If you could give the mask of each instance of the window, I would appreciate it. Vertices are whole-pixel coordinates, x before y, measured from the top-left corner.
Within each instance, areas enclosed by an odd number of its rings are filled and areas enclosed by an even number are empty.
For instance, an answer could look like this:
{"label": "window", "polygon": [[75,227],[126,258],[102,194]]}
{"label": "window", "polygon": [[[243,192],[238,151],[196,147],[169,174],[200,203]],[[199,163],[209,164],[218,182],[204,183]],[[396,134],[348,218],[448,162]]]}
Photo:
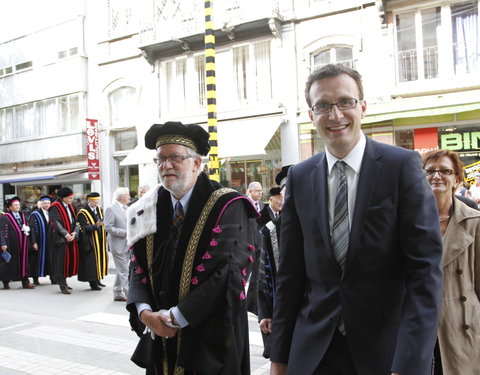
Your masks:
{"label": "window", "polygon": [[440,24],[440,7],[436,7],[417,11],[400,14],[396,16],[397,40],[398,79],[400,82],[417,80],[421,77],[426,79],[438,77],[438,36]]}
{"label": "window", "polygon": [[480,55],[480,46],[478,22],[478,1],[470,1],[454,4],[414,10],[395,15],[397,59],[397,76],[398,82],[405,82],[437,78],[442,76],[449,77],[453,75],[477,73],[480,69],[479,63]]}
{"label": "window", "polygon": [[331,47],[327,49],[323,50],[319,52],[313,56],[313,62],[314,70],[319,68],[330,63],[338,63],[343,64],[351,68],[355,68],[355,64],[353,58],[353,52],[351,47],[342,46],[344,47],[338,47]]}
{"label": "window", "polygon": [[137,145],[137,134],[136,130],[129,130],[127,131],[115,132],[113,136],[114,138],[114,142],[115,152],[121,151],[125,151],[134,149]]}
{"label": "window", "polygon": [[195,71],[197,79],[197,98],[196,102],[200,108],[201,107],[205,106],[207,102],[206,93],[206,83],[205,78],[206,80],[205,74],[206,76],[205,68],[206,70],[205,63],[205,55],[199,55],[195,57]]}
{"label": "window", "polygon": [[247,66],[248,62],[249,52],[248,46],[242,46],[233,48],[233,53],[234,79],[236,91],[236,98],[239,103],[245,103],[247,100],[247,92],[248,88],[247,77]]}
{"label": "window", "polygon": [[453,43],[454,63],[455,73],[472,73],[480,71],[480,43],[478,21],[478,4],[476,1],[457,4],[451,6],[452,28]]}
{"label": "window", "polygon": [[114,127],[122,127],[126,126],[128,127],[132,125],[132,121],[134,121],[136,104],[135,99],[136,90],[132,87],[121,87],[113,92],[109,95],[109,99],[111,119],[111,125]]}
{"label": "window", "polygon": [[80,117],[86,117],[80,115],[80,106],[84,99],[84,95],[75,94],[26,104],[18,105],[14,107],[4,109],[0,109],[0,141],[14,141],[20,139],[28,139],[56,134],[62,132],[80,130],[81,126]]}

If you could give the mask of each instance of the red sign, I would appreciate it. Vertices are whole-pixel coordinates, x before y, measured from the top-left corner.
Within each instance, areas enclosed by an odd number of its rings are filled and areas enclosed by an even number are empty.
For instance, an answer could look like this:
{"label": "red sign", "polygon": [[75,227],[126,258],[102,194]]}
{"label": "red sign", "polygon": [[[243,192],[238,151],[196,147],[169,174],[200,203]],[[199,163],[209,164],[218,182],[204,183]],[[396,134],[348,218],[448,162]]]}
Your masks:
{"label": "red sign", "polygon": [[88,180],[100,180],[100,174],[99,151],[98,128],[97,129],[98,120],[87,119],[86,129],[87,149],[88,171]]}
{"label": "red sign", "polygon": [[419,129],[414,129],[414,149],[421,154],[423,154],[429,151],[436,150],[438,149],[438,132],[437,128],[423,128]]}

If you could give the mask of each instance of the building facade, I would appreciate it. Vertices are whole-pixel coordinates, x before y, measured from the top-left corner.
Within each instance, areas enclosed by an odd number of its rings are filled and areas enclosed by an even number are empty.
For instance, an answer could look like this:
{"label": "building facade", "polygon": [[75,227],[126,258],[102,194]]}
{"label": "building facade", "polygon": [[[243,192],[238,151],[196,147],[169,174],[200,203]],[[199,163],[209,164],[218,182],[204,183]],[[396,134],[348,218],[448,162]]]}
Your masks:
{"label": "building facade", "polygon": [[[274,183],[274,177],[282,166],[298,162],[324,149],[324,145],[311,125],[304,96],[304,83],[312,70],[330,62],[339,62],[357,69],[363,76],[368,112],[362,124],[364,133],[376,140],[423,152],[437,148],[450,148],[458,151],[466,166],[469,180],[478,172],[480,162],[480,37],[478,23],[479,1],[451,1],[271,0],[214,0],[213,4],[218,143],[221,183],[243,192],[251,181],[260,181],[266,192]],[[76,9],[67,11],[60,22],[0,42],[0,197],[18,194],[31,205],[40,193],[50,193],[63,184],[71,185],[79,199],[92,189],[101,192],[106,206],[116,186],[126,186],[135,192],[139,184],[156,184],[158,180],[153,159],[155,152],[145,149],[143,139],[146,130],[154,123],[175,121],[207,127],[207,98],[204,43],[205,19],[204,1],[196,1],[187,7],[178,0],[145,0],[137,4],[126,0],[93,1],[83,0]],[[98,120],[101,180],[88,181],[85,119]]]}

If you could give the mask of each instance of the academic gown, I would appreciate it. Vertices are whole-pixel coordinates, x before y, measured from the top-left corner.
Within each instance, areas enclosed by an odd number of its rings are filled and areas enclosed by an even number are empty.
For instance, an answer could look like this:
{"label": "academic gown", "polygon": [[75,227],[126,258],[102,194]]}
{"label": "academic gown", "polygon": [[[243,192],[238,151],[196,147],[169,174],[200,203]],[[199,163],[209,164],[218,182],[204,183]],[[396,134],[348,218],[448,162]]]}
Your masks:
{"label": "academic gown", "polygon": [[[147,374],[167,375],[163,370],[164,358],[168,361],[169,374],[173,374],[175,366],[185,368],[185,374],[210,375],[249,375],[249,355],[248,322],[244,287],[251,269],[256,238],[255,218],[258,214],[246,198],[231,189],[216,202],[199,231],[195,230],[201,213],[210,195],[221,187],[218,183],[209,180],[205,174],[201,173],[193,190],[172,262],[172,250],[171,225],[173,212],[170,193],[160,186],[152,190],[127,211],[129,230],[135,233],[136,229],[151,227],[154,232],[153,281],[153,296],[146,257],[146,237],[136,240],[133,247],[132,268],[127,308],[130,312],[132,328],[141,336],[144,326],[138,319],[135,302],[148,302],[156,310],[178,306],[189,325],[179,331],[175,337],[166,340],[156,336],[157,342],[165,342],[166,350],[161,344],[156,353],[157,364],[147,369]],[[198,246],[186,251],[191,238],[199,238]],[[150,213],[150,207],[156,207],[156,212]],[[186,279],[182,275],[182,271],[188,271]],[[129,231],[128,240],[132,241]]]}
{"label": "academic gown", "polygon": [[21,224],[18,223],[12,213],[8,212],[1,216],[0,217],[0,245],[7,245],[7,250],[10,254],[11,258],[8,264],[2,256],[0,259],[0,280],[5,281],[19,281],[29,276],[28,251],[28,236],[21,230],[23,225],[27,225],[27,221],[24,214],[20,212],[20,218]]}
{"label": "academic gown", "polygon": [[79,260],[78,281],[90,281],[101,280],[107,275],[108,267],[108,256],[106,250],[106,237],[103,225],[99,227],[95,224],[97,221],[104,218],[102,208],[97,206],[97,216],[94,212],[88,205],[84,208],[80,209],[77,216],[77,220],[80,225],[80,232],[78,241],[80,258]]}
{"label": "academic gown", "polygon": [[51,253],[51,227],[44,214],[42,209],[38,209],[31,213],[28,220],[30,228],[30,245],[36,243],[38,247],[38,250],[34,250],[30,246],[29,257],[29,263],[31,276],[35,278],[42,277],[49,275],[51,271],[52,254]]}

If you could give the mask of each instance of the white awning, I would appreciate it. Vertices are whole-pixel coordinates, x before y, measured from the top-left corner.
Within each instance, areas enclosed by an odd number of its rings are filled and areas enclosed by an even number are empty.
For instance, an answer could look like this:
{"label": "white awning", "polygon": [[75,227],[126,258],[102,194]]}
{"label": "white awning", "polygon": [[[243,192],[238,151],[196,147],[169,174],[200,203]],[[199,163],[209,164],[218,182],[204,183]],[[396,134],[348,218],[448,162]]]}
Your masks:
{"label": "white awning", "polygon": [[86,174],[87,168],[76,168],[74,169],[67,169],[38,172],[22,173],[15,173],[8,175],[0,176],[0,183],[9,183],[16,186],[38,184],[60,184],[63,182],[81,182],[88,181]]}
{"label": "white awning", "polygon": [[155,150],[150,150],[146,148],[142,145],[138,145],[133,149],[128,154],[120,163],[121,166],[135,165],[146,164],[153,164],[153,159],[157,156]]}
{"label": "white awning", "polygon": [[281,123],[281,119],[276,117],[251,119],[228,121],[219,121],[217,126],[218,136],[218,148],[219,158],[254,155],[264,155],[266,147]]}
{"label": "white awning", "polygon": [[[225,121],[219,121],[217,125],[219,158],[254,155],[265,155],[265,148],[278,128],[282,120],[277,117]],[[157,156],[155,150],[150,150],[141,145],[137,145],[120,163],[121,166],[145,164],[153,163],[153,159]],[[206,125],[201,126],[208,131]]]}

